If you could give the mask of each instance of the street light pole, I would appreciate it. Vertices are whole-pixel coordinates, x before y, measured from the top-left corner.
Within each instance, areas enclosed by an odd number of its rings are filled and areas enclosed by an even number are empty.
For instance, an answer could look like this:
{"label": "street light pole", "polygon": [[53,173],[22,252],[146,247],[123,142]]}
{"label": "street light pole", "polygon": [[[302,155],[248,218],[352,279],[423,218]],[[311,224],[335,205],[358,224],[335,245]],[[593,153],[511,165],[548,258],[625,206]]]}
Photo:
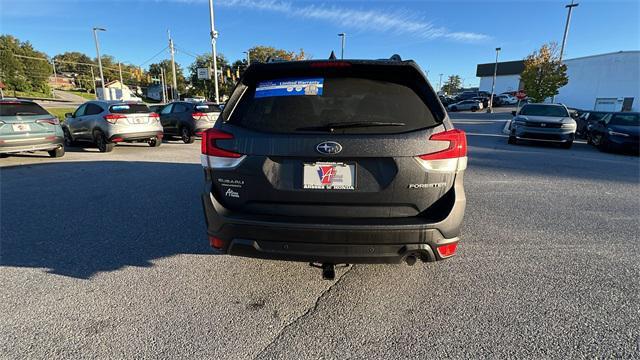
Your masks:
{"label": "street light pole", "polygon": [[250,50],[242,52],[246,54],[247,66],[251,65],[250,64]]}
{"label": "street light pole", "polygon": [[346,33],[339,33],[338,36],[341,37],[341,59],[344,59],[345,41],[346,41]]}
{"label": "street light pole", "polygon": [[210,19],[210,23],[211,29],[210,33],[212,49],[214,76],[215,101],[215,102],[219,104],[219,92],[218,80],[217,57],[216,44],[218,36],[218,32],[215,30],[214,21],[214,17],[213,0],[209,0]]}
{"label": "street light pole", "polygon": [[439,75],[439,83],[438,92],[441,92],[442,90],[442,78],[443,74],[441,72]]}
{"label": "street light pole", "polygon": [[496,50],[496,58],[494,68],[494,72],[492,82],[492,86],[491,95],[489,101],[489,106],[487,110],[488,114],[493,112],[493,100],[495,89],[495,85],[497,73],[498,60],[498,56],[499,52],[502,48],[498,47],[494,50]]}
{"label": "street light pole", "polygon": [[177,77],[175,61],[175,51],[173,41],[171,37],[170,33],[168,30],[169,43],[171,58],[173,78],[172,77],[173,83],[172,96],[172,100],[179,100],[179,97],[177,83]]}
{"label": "street light pole", "polygon": [[559,57],[559,61],[562,62],[565,45],[568,33],[571,17],[572,12],[573,8],[578,6],[579,4],[578,3],[574,3],[574,0],[572,0],[570,5],[569,4],[564,7],[568,8],[568,12],[564,31],[563,38],[560,51]]}
{"label": "street light pole", "polygon": [[93,30],[94,39],[95,43],[98,62],[100,75],[101,83],[102,94],[103,100],[109,100],[106,95],[105,84],[103,70],[102,66],[100,53],[99,48],[99,44],[98,40],[97,31],[107,31],[105,30],[107,29],[94,27]]}

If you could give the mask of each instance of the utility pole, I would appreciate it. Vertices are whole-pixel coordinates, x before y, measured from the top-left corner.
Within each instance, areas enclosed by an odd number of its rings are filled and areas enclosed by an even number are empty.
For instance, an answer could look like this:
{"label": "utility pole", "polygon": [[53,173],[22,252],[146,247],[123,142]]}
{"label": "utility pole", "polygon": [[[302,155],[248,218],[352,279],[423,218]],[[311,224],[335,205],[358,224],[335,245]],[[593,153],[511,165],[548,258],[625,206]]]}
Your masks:
{"label": "utility pole", "polygon": [[247,67],[250,65],[250,50],[242,52],[245,53],[246,53]]}
{"label": "utility pole", "polygon": [[52,96],[55,97],[55,86],[57,86],[57,75],[55,63],[55,61],[52,57],[51,63],[52,63],[54,79],[54,88],[52,88]]}
{"label": "utility pole", "polygon": [[[99,48],[99,44],[98,40],[97,31],[107,31],[105,30],[107,29],[94,27],[93,30],[94,39],[95,43],[97,56],[99,67],[101,81],[101,85],[103,100],[108,100],[110,99],[106,96],[105,83],[100,53]],[[96,91],[96,95],[97,97],[97,93]]]}
{"label": "utility pole", "polygon": [[339,33],[338,36],[341,37],[341,59],[344,59],[344,53],[346,37],[346,33]]}
{"label": "utility pole", "polygon": [[92,78],[91,79],[94,91],[94,96],[98,99],[96,86],[95,83],[95,76],[93,68],[93,65],[90,66],[91,74]]}
{"label": "utility pole", "polygon": [[176,100],[176,93],[179,96],[178,92],[177,83],[175,59],[175,51],[173,41],[170,34],[170,32],[168,29],[169,44],[171,56],[173,79],[172,84],[173,82],[172,100]]}
{"label": "utility pole", "polygon": [[121,64],[119,61],[118,65],[119,71],[120,82],[121,96],[121,100],[124,100],[124,93],[123,86],[124,86],[122,73]]}
{"label": "utility pole", "polygon": [[211,25],[210,34],[211,40],[213,61],[214,75],[215,102],[219,104],[219,92],[218,80],[217,57],[216,44],[218,36],[218,32],[215,30],[214,21],[214,17],[213,0],[209,0],[210,20],[210,27]]}
{"label": "utility pole", "polygon": [[568,34],[571,17],[572,12],[573,8],[578,6],[579,4],[578,3],[574,3],[574,0],[572,0],[570,5],[569,4],[564,7],[568,8],[568,12],[564,31],[563,38],[560,51],[559,57],[559,61],[562,62],[565,45]]}
{"label": "utility pole", "polygon": [[439,75],[439,83],[438,92],[441,92],[442,90],[442,78],[443,74],[441,72]]}
{"label": "utility pole", "polygon": [[489,101],[489,106],[487,110],[488,114],[493,112],[493,100],[495,89],[495,85],[497,73],[498,60],[498,56],[499,52],[502,48],[498,47],[494,50],[496,50],[496,58],[494,68],[494,72],[493,76],[492,85],[491,95]]}
{"label": "utility pole", "polygon": [[164,68],[160,66],[161,88],[162,86],[162,102],[165,103],[166,103],[167,96],[166,93],[165,83]]}

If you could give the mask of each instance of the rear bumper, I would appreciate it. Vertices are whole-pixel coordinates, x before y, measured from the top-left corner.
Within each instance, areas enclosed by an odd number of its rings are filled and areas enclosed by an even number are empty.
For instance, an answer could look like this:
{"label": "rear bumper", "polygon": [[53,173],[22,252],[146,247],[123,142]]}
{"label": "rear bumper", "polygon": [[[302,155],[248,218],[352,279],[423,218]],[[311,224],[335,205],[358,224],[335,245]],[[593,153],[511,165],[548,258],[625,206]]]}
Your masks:
{"label": "rear bumper", "polygon": [[12,139],[4,140],[0,139],[0,153],[15,153],[33,151],[50,151],[62,147],[64,143],[64,138],[60,136],[45,136],[41,137],[37,137],[21,139]]}
{"label": "rear bumper", "polygon": [[443,260],[436,249],[442,245],[458,242],[466,204],[461,173],[455,181],[451,203],[441,221],[430,223],[419,218],[401,219],[354,219],[335,221],[319,218],[273,218],[232,214],[222,207],[210,193],[211,185],[207,183],[202,199],[207,225],[207,231],[210,241],[214,237],[220,240],[217,244],[212,243],[215,253],[256,258],[308,262],[349,263],[399,263],[409,256],[414,256],[425,261]]}
{"label": "rear bumper", "polygon": [[144,131],[146,132],[126,133],[117,133],[109,137],[110,141],[118,140],[126,142],[129,141],[137,141],[146,140],[154,138],[159,138],[160,140],[163,136],[163,131]]}

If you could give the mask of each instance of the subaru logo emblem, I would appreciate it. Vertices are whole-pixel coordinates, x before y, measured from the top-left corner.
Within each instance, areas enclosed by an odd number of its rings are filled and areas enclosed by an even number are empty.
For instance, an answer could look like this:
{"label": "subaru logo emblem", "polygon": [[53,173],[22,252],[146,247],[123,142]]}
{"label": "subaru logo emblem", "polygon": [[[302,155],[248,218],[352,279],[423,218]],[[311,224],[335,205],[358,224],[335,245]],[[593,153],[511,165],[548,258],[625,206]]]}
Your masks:
{"label": "subaru logo emblem", "polygon": [[341,152],[342,151],[342,147],[339,143],[332,141],[326,141],[321,143],[316,146],[316,150],[320,153],[325,154],[337,154]]}

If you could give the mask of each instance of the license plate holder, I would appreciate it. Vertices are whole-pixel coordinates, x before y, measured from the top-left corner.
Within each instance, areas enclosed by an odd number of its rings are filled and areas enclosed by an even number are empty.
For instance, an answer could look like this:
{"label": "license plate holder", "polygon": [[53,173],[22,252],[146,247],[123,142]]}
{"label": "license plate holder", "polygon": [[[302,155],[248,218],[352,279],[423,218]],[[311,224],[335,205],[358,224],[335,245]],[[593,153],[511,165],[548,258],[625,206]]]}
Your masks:
{"label": "license plate holder", "polygon": [[31,131],[31,128],[29,124],[12,124],[12,128],[14,132],[27,132]]}
{"label": "license plate holder", "polygon": [[303,163],[303,189],[320,190],[355,190],[355,185],[356,175],[355,164],[342,163],[338,162],[316,162],[312,163]]}

